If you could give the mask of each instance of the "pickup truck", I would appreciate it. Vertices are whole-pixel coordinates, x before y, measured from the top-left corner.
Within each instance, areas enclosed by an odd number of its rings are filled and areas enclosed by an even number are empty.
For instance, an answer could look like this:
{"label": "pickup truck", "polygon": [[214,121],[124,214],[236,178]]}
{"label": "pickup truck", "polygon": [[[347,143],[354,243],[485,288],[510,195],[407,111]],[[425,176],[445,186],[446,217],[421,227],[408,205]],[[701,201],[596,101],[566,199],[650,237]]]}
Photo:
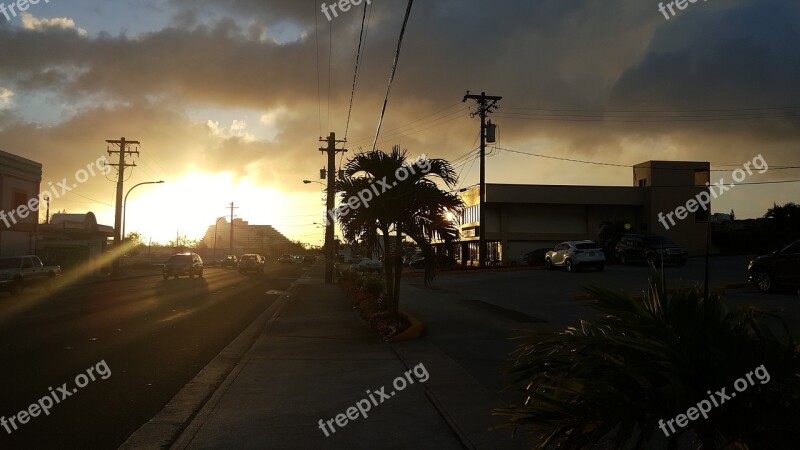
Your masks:
{"label": "pickup truck", "polygon": [[4,257],[0,257],[0,290],[5,290],[11,293],[11,295],[16,295],[22,292],[24,288],[39,285],[43,286],[47,288],[51,285],[55,278],[61,275],[61,271],[60,266],[44,266],[39,258],[34,255],[24,255],[26,256]]}

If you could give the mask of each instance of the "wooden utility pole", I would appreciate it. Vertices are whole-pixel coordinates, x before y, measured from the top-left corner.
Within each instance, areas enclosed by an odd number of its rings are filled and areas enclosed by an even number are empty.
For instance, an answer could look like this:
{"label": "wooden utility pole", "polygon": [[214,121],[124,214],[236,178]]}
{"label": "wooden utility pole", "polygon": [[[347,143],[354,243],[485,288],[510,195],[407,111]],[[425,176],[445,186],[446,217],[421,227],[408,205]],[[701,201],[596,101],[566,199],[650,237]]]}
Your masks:
{"label": "wooden utility pole", "polygon": [[485,160],[487,131],[487,115],[499,106],[497,104],[503,97],[495,96],[487,96],[484,91],[479,95],[470,94],[468,90],[464,97],[463,102],[471,99],[476,101],[479,107],[478,111],[472,114],[471,116],[479,115],[481,120],[480,153],[479,210],[479,250],[478,255],[479,263],[479,267],[484,267],[487,257],[487,248],[485,234],[486,225],[485,206],[485,197],[486,193],[485,180]]}
{"label": "wooden utility pole", "polygon": [[334,209],[335,197],[336,192],[335,185],[336,170],[335,159],[337,153],[346,153],[347,149],[336,149],[336,144],[346,142],[341,140],[336,140],[336,134],[332,131],[327,139],[320,139],[320,142],[327,142],[327,147],[318,149],[323,153],[327,152],[328,161],[327,180],[326,221],[325,246],[326,261],[325,274],[325,283],[333,283],[334,261],[334,220],[330,212]]}
{"label": "wooden utility pole", "polygon": [[[119,140],[106,140],[107,144],[112,144],[118,146],[120,150],[107,150],[109,155],[116,154],[120,155],[118,164],[108,164],[117,167],[118,173],[115,208],[114,243],[115,250],[121,249],[121,237],[122,215],[124,174],[126,167],[136,167],[136,163],[127,164],[126,159],[126,155],[140,155],[138,150],[132,151],[127,149],[129,145],[140,145],[140,141],[130,141],[123,137]],[[114,258],[112,266],[112,276],[118,276],[120,273],[120,262],[123,255],[119,254]]]}

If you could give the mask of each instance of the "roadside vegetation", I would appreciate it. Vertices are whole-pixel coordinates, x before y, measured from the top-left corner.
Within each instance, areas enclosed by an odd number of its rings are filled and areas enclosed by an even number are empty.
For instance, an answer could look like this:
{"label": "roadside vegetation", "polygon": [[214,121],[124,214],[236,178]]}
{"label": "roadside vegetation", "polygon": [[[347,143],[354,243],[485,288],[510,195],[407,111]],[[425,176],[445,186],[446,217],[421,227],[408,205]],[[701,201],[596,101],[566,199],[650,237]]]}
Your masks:
{"label": "roadside vegetation", "polygon": [[[597,321],[586,321],[557,333],[532,332],[523,337],[510,370],[511,385],[520,391],[522,399],[519,404],[494,410],[494,414],[507,418],[507,427],[528,429],[538,437],[536,448],[585,449],[603,442],[617,448],[650,448],[651,442],[667,442],[668,449],[677,449],[679,442],[703,449],[771,449],[796,448],[800,435],[800,350],[781,317],[751,306],[730,310],[718,295],[712,295],[704,302],[702,286],[666,291],[655,273],[644,298],[638,301],[623,293],[595,288],[586,290],[597,300],[592,306],[603,314]],[[763,364],[772,377],[768,384],[758,384],[710,412],[707,419],[694,420],[667,439],[659,428],[659,421],[674,418],[722,387],[732,386],[734,381]]]}
{"label": "roadside vegetation", "polygon": [[[398,179],[395,174],[410,163],[405,152],[395,146],[389,154],[378,150],[358,153],[345,164],[345,178],[337,181],[336,190],[346,199],[357,196],[360,192],[371,189],[381,181],[387,181],[393,186],[374,198],[367,207],[352,208],[346,215],[338,217],[346,241],[359,247],[368,249],[370,254],[383,254],[383,285],[381,303],[385,308],[388,326],[398,328],[408,320],[399,313],[400,285],[403,267],[402,263],[404,243],[407,237],[415,242],[426,259],[425,276],[426,284],[433,279],[435,267],[432,244],[434,238],[450,241],[457,237],[457,231],[447,214],[458,213],[463,204],[459,197],[452,192],[458,181],[457,175],[449,162],[442,159],[426,159],[429,169],[425,172],[418,170],[413,172],[404,180]],[[439,182],[447,189],[439,188]]]}

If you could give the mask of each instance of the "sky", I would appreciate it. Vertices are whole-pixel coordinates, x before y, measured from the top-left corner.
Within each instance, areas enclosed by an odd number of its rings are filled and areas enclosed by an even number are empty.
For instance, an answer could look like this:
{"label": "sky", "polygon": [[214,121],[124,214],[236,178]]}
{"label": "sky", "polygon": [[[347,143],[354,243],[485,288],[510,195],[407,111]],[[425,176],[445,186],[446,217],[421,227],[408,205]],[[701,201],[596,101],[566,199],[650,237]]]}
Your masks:
{"label": "sky", "polygon": [[[368,10],[361,62],[349,127],[347,123],[364,4],[328,20],[318,0],[52,0],[29,6],[23,14],[0,16],[0,149],[44,164],[42,189],[65,178],[74,180],[78,171],[107,154],[106,140],[124,138],[141,141],[133,170],[126,172],[125,190],[136,183],[163,180],[164,184],[140,186],[129,194],[126,229],[163,244],[179,235],[196,240],[235,202],[237,216],[252,223],[272,225],[291,239],[321,245],[324,208],[322,185],[301,183],[303,179],[317,180],[326,162],[318,140],[332,132],[348,140],[349,155],[372,147],[407,3],[399,0],[373,0]],[[396,144],[411,154],[452,160],[463,188],[478,182],[478,165],[475,160],[479,125],[473,102],[461,102],[466,91],[504,97],[490,119],[498,125],[498,141],[487,157],[487,183],[632,185],[631,165],[650,160],[695,160],[712,162],[713,178],[731,179],[731,171],[761,154],[772,169],[746,177],[746,184],[800,179],[800,154],[800,2],[793,0],[716,0],[692,3],[672,15],[654,0],[555,1],[415,0],[411,13],[377,148],[389,151]],[[738,218],[759,217],[776,202],[800,201],[800,182],[741,185],[714,202],[712,212],[735,211]],[[98,173],[52,201],[51,211],[94,212],[100,223],[112,225],[116,173]]]}

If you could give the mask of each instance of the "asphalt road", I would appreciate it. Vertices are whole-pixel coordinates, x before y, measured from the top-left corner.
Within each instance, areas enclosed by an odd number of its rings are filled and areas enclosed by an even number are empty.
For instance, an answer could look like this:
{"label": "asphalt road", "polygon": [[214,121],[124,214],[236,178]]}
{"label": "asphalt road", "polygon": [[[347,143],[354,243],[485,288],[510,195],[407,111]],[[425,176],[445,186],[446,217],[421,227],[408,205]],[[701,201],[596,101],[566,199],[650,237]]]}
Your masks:
{"label": "asphalt road", "polygon": [[[6,426],[0,426],[0,448],[117,448],[131,433],[161,410],[166,403],[212,359],[278,297],[304,270],[298,265],[281,266],[268,264],[265,275],[242,275],[232,270],[207,267],[204,278],[162,280],[160,275],[63,287],[51,293],[33,289],[17,299],[0,293],[0,416],[6,417]],[[14,430],[8,419],[47,396],[56,399],[47,416],[40,410],[51,401],[43,400],[33,411],[39,416],[15,420],[18,429]]]}

